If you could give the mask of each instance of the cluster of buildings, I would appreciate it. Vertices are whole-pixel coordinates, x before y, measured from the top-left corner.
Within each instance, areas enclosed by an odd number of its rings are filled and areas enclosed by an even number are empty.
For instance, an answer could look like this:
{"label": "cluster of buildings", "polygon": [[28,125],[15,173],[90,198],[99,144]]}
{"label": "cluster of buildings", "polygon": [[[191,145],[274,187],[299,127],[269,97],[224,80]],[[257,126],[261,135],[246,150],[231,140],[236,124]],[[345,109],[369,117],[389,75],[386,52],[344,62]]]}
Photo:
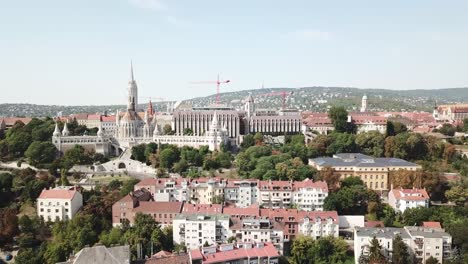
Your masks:
{"label": "cluster of buildings", "polygon": [[[365,223],[362,216],[338,216],[337,211],[323,211],[323,201],[328,194],[327,183],[308,180],[298,182],[288,181],[266,181],[211,178],[187,179],[176,177],[175,178],[145,179],[135,185],[134,191],[124,197],[112,206],[112,226],[119,226],[125,222],[133,226],[137,213],[149,215],[163,227],[171,225],[173,229],[173,242],[187,247],[188,253],[183,255],[167,252],[160,252],[141,263],[170,263],[175,260],[184,263],[278,263],[278,256],[289,253],[291,242],[299,235],[308,236],[314,239],[327,236],[338,237],[343,228],[350,228],[354,233],[354,247],[356,264],[362,254],[368,254],[370,240],[376,237],[381,245],[386,256],[392,256],[392,239],[399,234],[408,246],[412,255],[423,261],[432,256],[442,261],[450,257],[452,238],[437,224],[430,222],[421,227],[387,228],[381,223]],[[73,187],[62,186],[42,191],[37,201],[37,214],[46,221],[71,220],[83,205],[82,195]],[[403,212],[409,208],[429,205],[429,196],[424,189],[399,189],[390,189],[389,196],[389,203],[396,211]],[[84,248],[66,263],[77,263],[92,258],[101,258],[103,254],[127,254],[126,248]],[[98,254],[95,250],[103,251]]]}
{"label": "cluster of buildings", "polygon": [[289,242],[296,236],[301,234],[316,238],[326,236],[338,237],[338,214],[334,211],[306,211],[288,208],[266,208],[260,207],[256,204],[243,208],[227,204],[195,204],[183,201],[184,202],[152,201],[150,192],[145,189],[137,189],[113,205],[113,225],[118,226],[125,222],[132,224],[137,213],[147,214],[153,217],[161,226],[172,225],[174,243],[183,244],[190,249],[196,249],[203,245],[215,245],[235,241],[245,243],[272,243],[281,254],[285,244]]}

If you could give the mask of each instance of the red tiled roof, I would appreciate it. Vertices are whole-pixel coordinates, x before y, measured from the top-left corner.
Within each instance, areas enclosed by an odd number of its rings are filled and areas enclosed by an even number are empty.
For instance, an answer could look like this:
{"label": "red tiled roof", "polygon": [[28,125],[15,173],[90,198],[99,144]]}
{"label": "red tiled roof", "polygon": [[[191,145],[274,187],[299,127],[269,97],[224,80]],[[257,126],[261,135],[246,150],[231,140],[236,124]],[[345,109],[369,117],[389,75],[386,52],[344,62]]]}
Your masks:
{"label": "red tiled roof", "polygon": [[352,115],[351,117],[354,123],[357,124],[375,123],[376,124],[386,124],[387,122],[387,118],[379,116],[368,116]]}
{"label": "red tiled roof", "polygon": [[309,179],[305,179],[304,181],[298,181],[293,183],[293,190],[296,190],[302,188],[316,188],[320,189],[324,192],[328,192],[328,187],[326,182],[324,181],[319,181],[313,182],[313,181]]}
{"label": "red tiled roof", "polygon": [[87,116],[87,119],[90,120],[98,120],[100,121],[101,119],[101,115],[99,114],[91,114]]}
{"label": "red tiled roof", "polygon": [[424,189],[395,189],[391,190],[396,200],[410,200],[414,201],[423,200],[428,200],[429,196],[426,190]]}
{"label": "red tiled roof", "polygon": [[181,212],[182,207],[182,203],[180,202],[166,202],[144,201],[140,201],[139,206],[133,209],[134,212],[140,212],[144,213],[155,212],[179,213]]}
{"label": "red tiled roof", "polygon": [[43,190],[38,198],[41,199],[73,199],[77,192],[76,190],[63,190],[52,189],[48,190]]}
{"label": "red tiled roof", "polygon": [[433,221],[429,221],[427,222],[423,222],[423,227],[434,228],[442,228],[440,222]]}
{"label": "red tiled roof", "polygon": [[77,113],[79,114],[74,114],[70,116],[74,118],[77,119],[87,119],[88,115],[87,113]]}
{"label": "red tiled roof", "polygon": [[366,221],[365,223],[365,227],[385,227],[383,221]]}
{"label": "red tiled roof", "polygon": [[196,214],[200,213],[205,214],[221,214],[222,212],[222,206],[219,204],[194,204],[184,203],[182,210],[182,213],[187,214]]}
{"label": "red tiled roof", "polygon": [[244,216],[259,217],[260,215],[260,210],[258,206],[254,205],[246,208],[232,207],[224,207],[223,210],[223,214],[229,215],[232,216]]}
{"label": "red tiled roof", "polygon": [[217,263],[221,263],[229,261],[251,258],[252,259],[259,258],[274,257],[278,257],[280,256],[277,250],[272,243],[264,243],[263,247],[253,247],[248,249],[244,248],[235,248],[231,250],[222,251],[218,251],[215,253],[202,254],[199,248],[191,251],[190,252],[192,259],[202,259],[204,264]]}
{"label": "red tiled roof", "polygon": [[29,118],[11,117],[0,117],[0,122],[1,124],[2,120],[4,121],[6,126],[13,126],[17,121],[21,121],[23,124],[27,125],[32,119],[33,118]]}
{"label": "red tiled roof", "polygon": [[110,116],[102,116],[101,118],[102,122],[115,122],[116,120],[116,116],[114,115]]}

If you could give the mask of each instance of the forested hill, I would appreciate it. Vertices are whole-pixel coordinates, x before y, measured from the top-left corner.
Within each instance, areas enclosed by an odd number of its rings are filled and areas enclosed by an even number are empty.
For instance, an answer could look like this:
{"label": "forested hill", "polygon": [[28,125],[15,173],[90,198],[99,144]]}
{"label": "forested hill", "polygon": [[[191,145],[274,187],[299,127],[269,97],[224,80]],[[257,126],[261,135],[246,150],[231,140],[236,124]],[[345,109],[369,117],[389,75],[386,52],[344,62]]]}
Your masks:
{"label": "forested hill", "polygon": [[[251,93],[254,97],[258,108],[281,108],[283,98],[279,95],[265,95],[274,92],[284,91],[293,93],[287,97],[286,107],[293,107],[302,110],[326,111],[327,107],[333,105],[343,105],[349,110],[357,110],[360,106],[363,94],[367,94],[369,109],[376,111],[431,111],[435,104],[457,103],[468,102],[468,88],[454,88],[427,90],[400,90],[378,89],[365,89],[338,87],[305,87],[301,88],[268,88],[221,93],[221,103],[233,107],[240,108],[243,100]],[[124,105],[77,106],[42,105],[26,104],[12,104],[0,104],[0,116],[55,116],[59,111],[65,115],[76,113],[102,113],[107,112],[112,113],[119,109],[125,109]],[[205,106],[214,103],[215,95],[186,100],[194,106]],[[157,111],[166,111],[166,103],[154,103]],[[144,108],[147,104],[143,104],[139,107]]]}

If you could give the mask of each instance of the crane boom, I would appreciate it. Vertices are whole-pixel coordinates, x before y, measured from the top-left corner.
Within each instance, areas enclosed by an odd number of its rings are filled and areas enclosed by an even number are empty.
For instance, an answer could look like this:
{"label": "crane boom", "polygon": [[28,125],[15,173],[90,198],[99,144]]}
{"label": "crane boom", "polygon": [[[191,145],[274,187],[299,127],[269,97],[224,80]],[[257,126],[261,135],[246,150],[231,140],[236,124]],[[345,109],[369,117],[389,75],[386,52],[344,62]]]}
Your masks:
{"label": "crane boom", "polygon": [[207,81],[189,82],[192,84],[216,84],[216,104],[219,105],[220,97],[219,92],[220,94],[220,85],[222,84],[226,84],[232,82],[229,80],[220,80],[219,75],[218,73],[217,78],[217,80],[215,81]]}

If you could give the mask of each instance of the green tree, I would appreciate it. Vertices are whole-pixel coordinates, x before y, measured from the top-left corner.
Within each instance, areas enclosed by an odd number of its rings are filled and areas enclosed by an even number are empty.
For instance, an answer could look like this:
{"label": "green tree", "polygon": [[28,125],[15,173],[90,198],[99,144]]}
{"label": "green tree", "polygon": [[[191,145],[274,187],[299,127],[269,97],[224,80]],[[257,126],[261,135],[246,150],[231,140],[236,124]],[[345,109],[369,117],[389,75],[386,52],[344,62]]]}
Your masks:
{"label": "green tree", "polygon": [[398,235],[392,240],[393,246],[392,263],[399,264],[407,264],[411,262],[411,258],[408,249],[407,245],[405,244],[400,235]]}
{"label": "green tree", "polygon": [[192,136],[193,134],[193,130],[190,128],[185,128],[183,131],[183,135],[185,135]]}
{"label": "green tree", "polygon": [[437,259],[432,256],[431,256],[426,260],[425,264],[439,264],[441,263],[437,260],[439,259]]}
{"label": "green tree", "polygon": [[57,152],[55,146],[50,142],[44,142],[34,141],[28,148],[25,153],[25,156],[28,160],[31,165],[36,166],[39,164],[43,164],[50,163],[55,159],[56,153]]}
{"label": "green tree", "polygon": [[262,134],[258,132],[254,135],[255,144],[258,145],[260,145],[264,143],[264,138],[263,134]]}
{"label": "green tree", "polygon": [[356,144],[355,142],[356,136],[352,134],[346,133],[332,133],[333,141],[328,147],[326,152],[330,155],[340,153],[351,153],[356,152]]}
{"label": "green tree", "polygon": [[249,135],[244,136],[243,140],[241,144],[241,148],[244,149],[246,149],[250,147],[255,145],[255,140],[253,135],[251,134],[247,134]]}
{"label": "green tree", "polygon": [[468,200],[468,189],[465,188],[461,185],[456,185],[452,187],[447,192],[446,190],[445,195],[449,201],[456,203],[456,204],[461,206],[465,204]]}
{"label": "green tree", "polygon": [[172,148],[166,148],[160,152],[159,158],[160,168],[162,168],[171,169],[175,162],[177,162],[179,159],[179,154]]}
{"label": "green tree", "polygon": [[383,254],[382,253],[382,247],[376,238],[375,235],[371,241],[370,240],[369,251],[369,263],[374,264],[382,264],[386,263],[386,260]]}
{"label": "green tree", "polygon": [[188,163],[185,159],[181,159],[181,160],[175,163],[174,163],[173,167],[173,171],[177,173],[181,173],[186,172],[189,167]]}
{"label": "green tree", "polygon": [[92,162],[90,155],[89,155],[83,147],[79,145],[75,145],[74,147],[65,152],[64,157],[63,155],[62,165],[63,167],[69,169],[75,165],[82,165],[91,164]]}
{"label": "green tree", "polygon": [[137,179],[133,178],[129,180],[124,182],[122,187],[120,191],[121,196],[125,196],[134,190],[134,186],[140,181]]}
{"label": "green tree", "polygon": [[350,187],[356,185],[365,186],[363,181],[362,181],[360,177],[356,176],[353,176],[349,177],[344,178],[346,179],[341,180],[341,188]]}
{"label": "green tree", "polygon": [[357,150],[361,153],[374,156],[375,157],[382,157],[384,153],[384,149],[385,137],[384,135],[377,131],[369,131],[371,132],[367,132],[361,133],[357,135],[355,140],[357,148]]}
{"label": "green tree", "polygon": [[348,127],[347,121],[348,119],[348,113],[344,107],[340,107],[334,106],[329,109],[328,115],[332,122],[334,126],[336,132],[346,132]]}
{"label": "green tree", "polygon": [[122,229],[119,227],[115,227],[108,231],[104,231],[99,237],[99,241],[104,245],[108,247],[109,247],[113,245],[121,245],[123,242],[123,237],[124,233]]}
{"label": "green tree", "polygon": [[171,125],[167,124],[165,126],[164,124],[163,130],[163,134],[166,135],[172,135],[176,133],[172,130],[172,129]]}
{"label": "green tree", "polygon": [[3,192],[10,191],[11,187],[12,189],[13,179],[13,175],[10,173],[0,173],[0,193]]}
{"label": "green tree", "polygon": [[145,154],[146,148],[146,144],[138,144],[140,145],[133,146],[131,150],[132,154],[132,158],[135,160],[142,162],[146,162],[146,158]]}
{"label": "green tree", "polygon": [[437,130],[442,134],[448,136],[454,136],[456,129],[453,125],[449,124],[443,124],[441,128]]}

